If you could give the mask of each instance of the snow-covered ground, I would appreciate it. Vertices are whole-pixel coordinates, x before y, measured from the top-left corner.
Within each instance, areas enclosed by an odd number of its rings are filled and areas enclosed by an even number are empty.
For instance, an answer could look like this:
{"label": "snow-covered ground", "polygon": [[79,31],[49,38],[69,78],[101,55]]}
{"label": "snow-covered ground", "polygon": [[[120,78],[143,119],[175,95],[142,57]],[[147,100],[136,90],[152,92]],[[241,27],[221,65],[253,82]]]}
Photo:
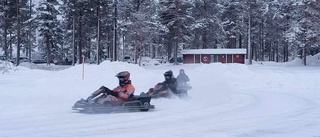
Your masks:
{"label": "snow-covered ground", "polygon": [[[62,69],[57,66],[50,66],[58,71],[35,69],[30,69],[24,66],[8,69],[0,74],[0,137],[80,137],[84,136],[97,137],[111,136],[116,137],[142,137],[146,136],[157,137],[169,137],[173,136],[186,137],[260,137],[264,136],[277,137],[320,137],[320,83],[319,58],[314,58],[311,66],[302,66],[299,60],[288,63],[276,63],[270,62],[256,63],[250,66],[239,64],[224,64],[216,63],[210,64],[182,65],[174,66],[170,64],[155,66],[140,67],[136,65],[118,62],[104,62],[100,65],[85,65],[85,72],[84,79],[82,79],[82,65]],[[190,77],[193,89],[189,91],[190,98],[186,99],[175,98],[171,99],[154,99],[150,102],[157,108],[146,112],[115,113],[103,114],[84,114],[73,111],[71,107],[78,99],[86,97],[102,85],[112,88],[118,84],[115,74],[120,71],[126,70],[130,71],[133,84],[136,88],[136,95],[146,91],[155,84],[163,80],[163,73],[168,70],[173,70],[176,76],[182,67]]]}

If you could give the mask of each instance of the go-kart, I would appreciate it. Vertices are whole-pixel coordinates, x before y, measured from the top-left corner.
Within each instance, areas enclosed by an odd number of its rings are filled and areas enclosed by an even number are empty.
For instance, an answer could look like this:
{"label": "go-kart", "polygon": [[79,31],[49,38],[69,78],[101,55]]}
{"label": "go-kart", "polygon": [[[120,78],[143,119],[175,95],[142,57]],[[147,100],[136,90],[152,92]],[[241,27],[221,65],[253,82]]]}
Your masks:
{"label": "go-kart", "polygon": [[[156,107],[155,106],[150,104],[151,98],[150,96],[143,94],[138,95],[140,96],[137,95],[130,97],[126,100],[122,102],[110,102],[112,101],[105,102],[102,104],[101,104],[96,101],[98,99],[97,98],[92,100],[84,99],[83,98],[79,100],[72,106],[72,110],[78,110],[79,112],[94,113],[105,113],[121,111],[144,111],[148,111],[149,109],[153,109]],[[102,96],[101,94],[100,98]]]}

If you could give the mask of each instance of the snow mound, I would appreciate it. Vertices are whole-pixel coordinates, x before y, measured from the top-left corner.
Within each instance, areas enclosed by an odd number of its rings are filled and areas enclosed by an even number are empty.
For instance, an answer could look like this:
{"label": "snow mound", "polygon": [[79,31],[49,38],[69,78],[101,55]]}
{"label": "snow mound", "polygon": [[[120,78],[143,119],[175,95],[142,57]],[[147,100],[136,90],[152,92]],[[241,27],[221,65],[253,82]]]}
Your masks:
{"label": "snow mound", "polygon": [[11,63],[7,61],[1,61],[0,59],[0,72],[1,74],[6,73],[10,73],[11,71],[15,71],[16,69],[16,67]]}
{"label": "snow mound", "polygon": [[307,65],[314,66],[320,66],[320,53],[317,54],[312,56],[307,56]]}
{"label": "snow mound", "polygon": [[[291,67],[300,66],[304,66],[303,63],[303,59],[297,58],[295,58],[295,59],[289,62],[280,63],[272,62],[263,62],[263,64],[267,64],[273,66],[282,66]],[[320,53],[317,54],[312,56],[311,55],[307,56],[307,66],[320,66]]]}
{"label": "snow mound", "polygon": [[[151,71],[146,71],[144,68],[137,65],[124,62],[115,62],[105,61],[100,64],[101,65],[91,64],[78,64],[64,70],[58,71],[55,75],[55,77],[60,77],[62,76],[64,80],[68,80],[72,81],[79,80],[85,84],[88,83],[93,83],[89,86],[95,87],[93,88],[98,88],[103,85],[103,86],[110,87],[114,87],[118,85],[118,81],[116,77],[115,76],[116,74],[122,71],[129,71],[131,75],[130,78],[131,79],[133,83],[142,83],[146,82],[146,75],[149,76],[154,76]],[[137,91],[145,91],[143,90],[138,90],[143,87],[141,87],[136,86]],[[71,75],[74,77],[66,77],[69,76]],[[154,84],[153,82],[152,85]]]}
{"label": "snow mound", "polygon": [[[264,61],[266,62],[254,62],[254,64],[268,65],[271,66],[282,66],[291,67],[300,66],[304,66],[303,61],[303,59],[297,58],[296,58],[291,61],[282,63],[274,62],[269,61],[271,62]],[[307,61],[306,64],[308,66],[320,66],[320,53],[317,54],[312,56],[313,55],[308,55],[306,61]]]}
{"label": "snow mound", "polygon": [[[320,53],[317,54],[312,56],[311,55],[307,56],[306,63],[307,66],[320,66]],[[287,66],[303,66],[303,59],[297,58],[289,62],[283,63]]]}
{"label": "snow mound", "polygon": [[[60,73],[67,74],[78,73],[83,71],[88,74],[92,75],[111,75],[113,76],[122,71],[137,72],[143,73],[145,70],[137,65],[124,62],[115,62],[105,61],[100,64],[101,65],[91,64],[78,64],[73,67],[68,68],[59,72]],[[102,74],[101,73],[102,71]]]}
{"label": "snow mound", "polygon": [[31,69],[49,70],[52,71],[58,71],[66,69],[70,67],[69,65],[55,65],[51,63],[50,65],[46,64],[36,64],[27,62],[23,62],[19,64],[19,68],[21,67],[25,67]]}

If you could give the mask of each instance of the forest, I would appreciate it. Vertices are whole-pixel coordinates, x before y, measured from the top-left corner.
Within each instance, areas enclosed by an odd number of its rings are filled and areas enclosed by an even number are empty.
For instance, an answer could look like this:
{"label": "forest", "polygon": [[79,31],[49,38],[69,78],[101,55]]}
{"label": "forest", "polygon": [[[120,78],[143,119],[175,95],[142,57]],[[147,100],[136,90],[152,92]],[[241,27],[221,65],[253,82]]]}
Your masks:
{"label": "forest", "polygon": [[[138,58],[147,56],[152,58],[162,56],[169,58],[180,56],[180,51],[184,49],[240,48],[246,48],[248,53],[246,57],[250,60],[261,61],[287,62],[298,57],[304,59],[304,63],[307,55],[314,55],[319,52],[320,38],[320,0],[195,0],[0,0],[0,54],[10,59],[23,56],[33,60],[36,52],[49,63],[53,60],[63,60],[70,56],[73,64],[82,62],[81,57],[96,60],[97,64],[104,60],[121,61],[126,56],[131,56],[137,64]],[[18,58],[16,64],[20,64]]]}

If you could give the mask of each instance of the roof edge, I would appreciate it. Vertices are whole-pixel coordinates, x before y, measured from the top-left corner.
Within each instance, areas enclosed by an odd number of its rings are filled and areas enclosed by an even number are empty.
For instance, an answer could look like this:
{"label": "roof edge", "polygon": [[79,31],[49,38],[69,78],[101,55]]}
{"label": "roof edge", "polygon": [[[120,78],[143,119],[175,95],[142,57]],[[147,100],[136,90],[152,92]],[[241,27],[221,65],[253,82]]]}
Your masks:
{"label": "roof edge", "polygon": [[239,49],[185,49],[180,52],[183,54],[247,54],[247,49],[241,48],[237,48]]}

